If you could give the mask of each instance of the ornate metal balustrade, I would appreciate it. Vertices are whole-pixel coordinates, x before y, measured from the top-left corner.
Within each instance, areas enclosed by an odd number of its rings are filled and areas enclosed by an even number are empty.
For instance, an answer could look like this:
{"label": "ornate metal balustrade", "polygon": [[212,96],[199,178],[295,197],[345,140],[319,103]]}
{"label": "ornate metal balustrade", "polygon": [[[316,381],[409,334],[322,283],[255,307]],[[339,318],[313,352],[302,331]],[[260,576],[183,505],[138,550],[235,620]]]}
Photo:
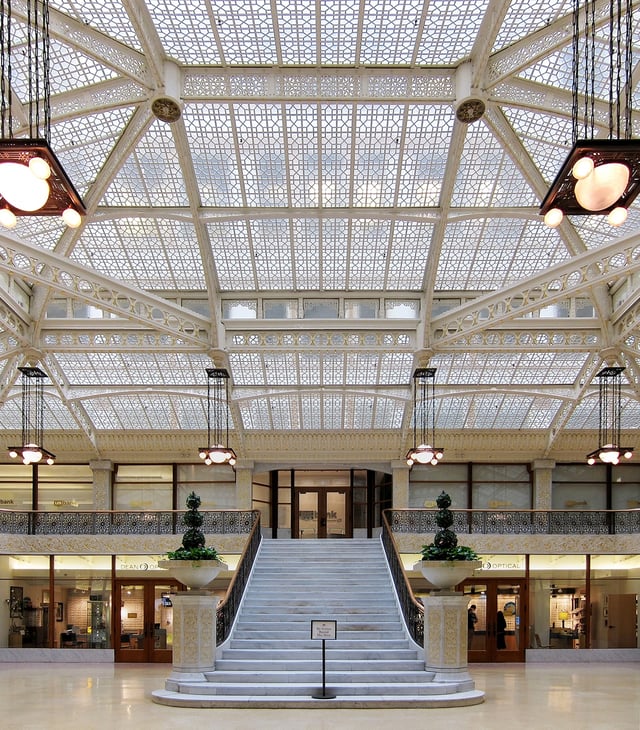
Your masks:
{"label": "ornate metal balustrade", "polygon": [[239,608],[246,585],[251,572],[256,555],[261,542],[260,519],[260,511],[253,512],[254,520],[250,535],[225,596],[217,610],[217,645],[221,644],[228,637]]}
{"label": "ornate metal balustrade", "polygon": [[[567,511],[507,510],[455,510],[453,529],[457,534],[529,534],[562,535],[640,534],[640,510],[599,511],[595,510]],[[393,533],[435,533],[438,529],[435,521],[437,510],[424,510],[420,509],[396,510],[392,509],[384,511]]]}
{"label": "ornate metal balustrade", "polygon": [[424,610],[416,600],[407,579],[387,517],[387,513],[393,510],[383,512],[382,542],[396,590],[407,629],[416,643],[423,647],[424,635]]}
{"label": "ornate metal balustrade", "polygon": [[[130,512],[112,511],[90,512],[83,511],[65,512],[49,512],[0,510],[0,533],[30,535],[161,535],[182,534],[184,527],[181,521],[185,511],[136,511]],[[257,519],[255,510],[224,510],[222,511],[200,511],[204,519],[202,529],[205,534],[250,534]]]}

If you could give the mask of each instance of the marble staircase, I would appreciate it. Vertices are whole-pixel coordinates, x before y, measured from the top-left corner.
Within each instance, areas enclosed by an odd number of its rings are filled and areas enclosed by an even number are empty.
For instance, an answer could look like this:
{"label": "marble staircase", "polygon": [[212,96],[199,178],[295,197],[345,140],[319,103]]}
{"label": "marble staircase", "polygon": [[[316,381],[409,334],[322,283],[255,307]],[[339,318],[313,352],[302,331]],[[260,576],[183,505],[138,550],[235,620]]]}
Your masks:
{"label": "marble staircase", "polygon": [[[228,707],[241,706],[278,707],[458,706],[481,703],[483,694],[475,690],[473,680],[434,683],[432,674],[425,672],[423,651],[410,638],[404,626],[381,544],[376,540],[264,540],[260,548],[238,617],[229,639],[217,652],[215,671],[205,673],[206,682],[182,680],[173,675],[166,681],[165,689],[154,692],[154,701],[163,704],[196,707]],[[322,693],[322,641],[311,639],[311,620],[336,620],[338,638],[326,642],[326,694],[334,694],[335,698],[313,696]]]}

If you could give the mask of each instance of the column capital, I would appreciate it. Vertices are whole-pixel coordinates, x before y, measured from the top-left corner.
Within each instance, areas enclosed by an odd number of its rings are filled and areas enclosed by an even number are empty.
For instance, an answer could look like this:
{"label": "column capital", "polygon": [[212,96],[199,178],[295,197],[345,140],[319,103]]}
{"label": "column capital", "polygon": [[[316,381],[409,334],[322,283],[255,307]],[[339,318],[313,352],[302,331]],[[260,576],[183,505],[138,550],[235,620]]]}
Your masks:
{"label": "column capital", "polygon": [[89,463],[90,468],[94,471],[102,470],[111,471],[113,470],[113,462],[110,460],[90,460]]}
{"label": "column capital", "polygon": [[535,459],[531,465],[533,470],[546,469],[551,469],[555,468],[556,461],[552,459]]}
{"label": "column capital", "polygon": [[390,463],[392,470],[401,470],[403,469],[409,472],[410,468],[408,464],[406,460],[402,459],[392,460]]}

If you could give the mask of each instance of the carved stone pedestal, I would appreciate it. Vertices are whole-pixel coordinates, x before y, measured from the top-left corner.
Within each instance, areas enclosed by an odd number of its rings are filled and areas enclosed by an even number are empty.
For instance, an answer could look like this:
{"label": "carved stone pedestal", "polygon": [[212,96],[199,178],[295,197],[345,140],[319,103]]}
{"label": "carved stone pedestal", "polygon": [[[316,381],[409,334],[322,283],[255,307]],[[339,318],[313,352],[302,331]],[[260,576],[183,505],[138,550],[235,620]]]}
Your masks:
{"label": "carved stone pedestal", "polygon": [[206,681],[205,672],[212,672],[215,668],[216,638],[216,612],[219,598],[208,591],[200,590],[191,590],[172,596],[174,629],[172,674],[167,681],[166,688],[171,689],[172,679],[178,681]]}
{"label": "carved stone pedestal", "polygon": [[432,594],[423,598],[424,610],[424,641],[425,671],[436,673],[433,681],[450,682],[468,681],[470,690],[475,686],[468,672],[467,649],[468,632],[467,615],[468,597],[460,593],[450,592],[437,594]]}

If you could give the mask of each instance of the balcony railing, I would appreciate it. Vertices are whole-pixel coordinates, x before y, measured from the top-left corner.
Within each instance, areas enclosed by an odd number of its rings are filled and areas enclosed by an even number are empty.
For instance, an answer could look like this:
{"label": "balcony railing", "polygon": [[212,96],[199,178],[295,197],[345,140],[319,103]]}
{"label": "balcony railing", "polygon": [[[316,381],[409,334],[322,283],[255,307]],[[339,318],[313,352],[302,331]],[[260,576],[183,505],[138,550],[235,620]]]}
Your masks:
{"label": "balcony railing", "polygon": [[[182,534],[185,530],[182,520],[183,511],[96,511],[51,512],[0,510],[0,533],[7,534],[36,535],[161,535]],[[250,534],[257,518],[257,512],[253,510],[224,510],[222,511],[200,511],[203,518],[202,531],[206,534]]]}
{"label": "balcony railing", "polygon": [[[566,510],[543,511],[539,510],[457,510],[453,513],[454,521],[452,528],[457,534],[496,534],[567,535],[640,534],[640,510],[584,510],[580,511]],[[435,533],[438,529],[436,522],[437,510],[412,509],[402,510],[391,509],[385,511],[391,530],[395,533]]]}

